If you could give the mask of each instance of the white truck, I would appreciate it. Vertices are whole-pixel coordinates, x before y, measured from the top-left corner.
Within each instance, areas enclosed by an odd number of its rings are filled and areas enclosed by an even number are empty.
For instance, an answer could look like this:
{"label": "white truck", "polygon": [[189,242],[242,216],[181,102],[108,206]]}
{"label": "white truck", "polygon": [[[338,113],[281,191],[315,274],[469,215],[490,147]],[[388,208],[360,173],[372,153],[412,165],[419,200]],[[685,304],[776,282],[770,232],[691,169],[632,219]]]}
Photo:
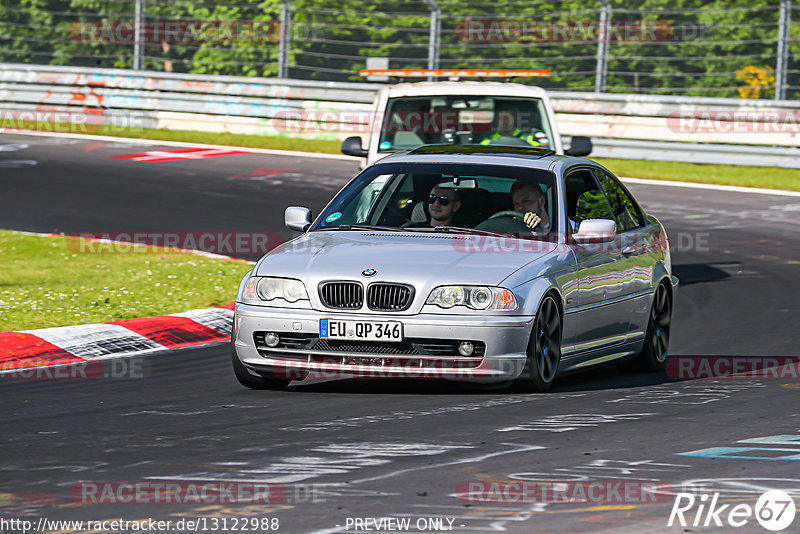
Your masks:
{"label": "white truck", "polygon": [[366,166],[393,152],[410,149],[427,144],[474,144],[527,145],[548,147],[560,154],[583,156],[591,154],[592,146],[589,137],[573,136],[570,148],[564,150],[556,125],[554,113],[546,91],[542,88],[514,83],[467,81],[443,81],[435,82],[402,83],[383,87],[378,91],[373,103],[372,127],[369,136],[368,145],[364,149],[361,136],[349,137],[343,141],[341,150],[344,154],[366,158]]}

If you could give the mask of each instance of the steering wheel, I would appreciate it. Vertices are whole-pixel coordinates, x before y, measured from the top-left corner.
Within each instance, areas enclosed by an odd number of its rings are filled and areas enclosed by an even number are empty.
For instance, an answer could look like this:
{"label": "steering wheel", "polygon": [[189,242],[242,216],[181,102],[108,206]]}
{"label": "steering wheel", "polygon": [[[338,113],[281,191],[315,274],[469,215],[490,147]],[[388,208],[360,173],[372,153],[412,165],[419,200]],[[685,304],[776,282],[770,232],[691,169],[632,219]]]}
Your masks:
{"label": "steering wheel", "polygon": [[516,219],[524,223],[524,214],[511,210],[507,210],[496,213],[489,218],[492,219],[503,217],[508,217]]}
{"label": "steering wheel", "polygon": [[519,224],[520,227],[537,234],[543,234],[548,232],[541,225],[541,224],[531,229],[524,220],[524,214],[511,210],[507,210],[496,213],[490,217],[487,221],[494,219],[507,219],[514,224]]}
{"label": "steering wheel", "polygon": [[527,234],[531,231],[524,222],[524,215],[515,211],[509,210],[496,213],[476,226],[475,228],[479,230],[519,233],[523,233]]}

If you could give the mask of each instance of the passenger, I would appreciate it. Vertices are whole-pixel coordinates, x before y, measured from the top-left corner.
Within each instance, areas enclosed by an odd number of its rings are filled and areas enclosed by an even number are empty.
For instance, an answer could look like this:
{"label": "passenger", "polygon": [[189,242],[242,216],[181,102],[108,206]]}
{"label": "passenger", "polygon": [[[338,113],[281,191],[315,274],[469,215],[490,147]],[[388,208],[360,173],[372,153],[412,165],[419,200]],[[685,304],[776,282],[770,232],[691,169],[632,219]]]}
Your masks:
{"label": "passenger", "polygon": [[455,214],[461,208],[461,203],[459,193],[454,189],[446,189],[442,188],[438,185],[433,187],[428,199],[431,222],[431,226],[448,226],[453,225],[453,218]]}

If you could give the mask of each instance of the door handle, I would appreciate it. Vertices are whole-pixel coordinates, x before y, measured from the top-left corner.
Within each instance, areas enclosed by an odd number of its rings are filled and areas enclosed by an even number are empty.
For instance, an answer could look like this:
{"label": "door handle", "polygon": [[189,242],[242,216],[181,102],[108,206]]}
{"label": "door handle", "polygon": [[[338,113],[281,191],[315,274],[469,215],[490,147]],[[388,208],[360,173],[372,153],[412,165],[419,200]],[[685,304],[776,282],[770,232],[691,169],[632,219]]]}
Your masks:
{"label": "door handle", "polygon": [[631,246],[627,246],[620,252],[624,255],[629,255],[634,253],[635,252],[635,248]]}

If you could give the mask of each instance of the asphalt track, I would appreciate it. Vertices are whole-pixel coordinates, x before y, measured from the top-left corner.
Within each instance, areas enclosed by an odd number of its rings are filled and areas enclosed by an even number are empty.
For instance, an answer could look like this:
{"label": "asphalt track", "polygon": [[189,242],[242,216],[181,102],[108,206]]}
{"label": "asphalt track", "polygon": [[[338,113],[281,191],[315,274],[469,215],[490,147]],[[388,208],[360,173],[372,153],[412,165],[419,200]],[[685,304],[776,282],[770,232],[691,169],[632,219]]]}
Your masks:
{"label": "asphalt track", "polygon": [[[709,495],[719,492],[719,503],[753,505],[765,489],[785,489],[800,506],[800,379],[787,375],[782,379],[674,380],[666,376],[625,372],[613,367],[563,378],[545,395],[463,390],[454,384],[357,380],[294,386],[283,392],[257,392],[241,388],[231,373],[227,346],[216,345],[148,357],[148,377],[121,379],[0,381],[4,417],[0,423],[0,519],[132,520],[197,518],[218,519],[216,531],[234,531],[232,518],[279,518],[279,532],[343,532],[357,518],[410,518],[412,528],[438,518],[454,532],[768,532],[751,517],[743,527],[666,526],[674,499],[640,503],[626,499],[561,503],[521,502],[466,502],[455,495],[469,481],[647,481],[675,490],[691,487]],[[132,144],[3,135],[0,144],[27,143],[25,149],[0,151],[0,228],[67,233],[114,231],[185,232],[282,232],[284,206],[299,204],[317,210],[358,170],[352,161],[248,154],[189,161],[146,163],[110,158],[158,148]],[[634,195],[666,225],[673,245],[675,272],[682,280],[673,316],[671,356],[797,356],[800,283],[800,234],[796,231],[800,201],[796,198],[633,184]],[[275,504],[90,504],[69,493],[77,482],[269,481],[285,485],[286,498]],[[241,177],[263,167],[292,170],[270,176]],[[749,447],[753,450],[694,452],[714,447]],[[787,531],[800,532],[800,516]],[[740,440],[771,437],[753,445]],[[694,521],[696,506],[685,517]]]}

